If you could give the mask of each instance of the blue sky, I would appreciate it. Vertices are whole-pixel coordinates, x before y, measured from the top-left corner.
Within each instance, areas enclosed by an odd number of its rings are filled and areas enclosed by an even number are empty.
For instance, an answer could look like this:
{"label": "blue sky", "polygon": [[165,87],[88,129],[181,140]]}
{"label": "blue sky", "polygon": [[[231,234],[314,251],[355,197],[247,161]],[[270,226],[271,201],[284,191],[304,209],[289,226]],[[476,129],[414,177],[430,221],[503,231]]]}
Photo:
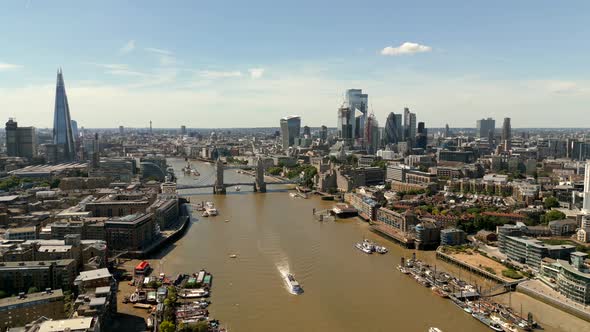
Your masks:
{"label": "blue sky", "polygon": [[281,3],[273,1],[104,1],[89,3],[74,1],[32,1],[0,2],[0,108],[3,118],[14,117],[24,125],[51,126],[56,68],[62,65],[73,118],[86,127],[146,126],[150,118],[157,127],[224,127],[277,126],[280,116],[298,113],[309,126],[336,125],[336,110],[346,88],[363,88],[369,95],[370,107],[382,123],[389,112],[399,112],[407,105],[429,126],[471,126],[481,117],[513,117],[513,127],[554,126],[588,126],[590,122],[589,41],[590,1],[518,1],[297,1]]}

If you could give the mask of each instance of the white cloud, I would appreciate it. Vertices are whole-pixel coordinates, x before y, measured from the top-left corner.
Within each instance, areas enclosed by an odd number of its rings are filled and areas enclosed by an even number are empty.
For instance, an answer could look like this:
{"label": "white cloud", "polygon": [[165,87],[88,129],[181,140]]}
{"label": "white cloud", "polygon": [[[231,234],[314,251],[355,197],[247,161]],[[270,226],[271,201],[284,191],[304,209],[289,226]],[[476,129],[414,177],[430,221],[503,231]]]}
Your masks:
{"label": "white cloud", "polygon": [[105,64],[99,63],[89,62],[87,63],[101,68],[112,70],[125,70],[129,68],[127,64]]}
{"label": "white cloud", "polygon": [[200,71],[199,74],[201,77],[209,79],[230,78],[241,77],[242,75],[243,74],[239,71],[214,71],[207,70],[203,71]]}
{"label": "white cloud", "polygon": [[170,56],[173,55],[173,52],[164,49],[152,48],[145,48],[145,50],[149,52],[158,54],[162,55],[166,55]]}
{"label": "white cloud", "polygon": [[0,71],[4,71],[13,70],[19,69],[23,67],[22,65],[12,64],[8,63],[4,63],[0,62]]}
{"label": "white cloud", "polygon": [[263,68],[252,68],[248,70],[250,74],[250,77],[254,79],[257,79],[262,77],[265,71],[265,69]]}
{"label": "white cloud", "polygon": [[571,94],[576,93],[581,91],[581,89],[576,82],[566,81],[553,81],[547,83],[547,87],[550,92],[557,94]]}
{"label": "white cloud", "polygon": [[131,52],[135,49],[135,40],[129,40],[124,46],[119,49],[121,50],[119,50],[121,54],[127,54]]}
{"label": "white cloud", "polygon": [[392,56],[404,55],[411,54],[428,52],[432,52],[432,47],[411,42],[405,42],[397,47],[390,46],[386,47],[381,50],[381,55]]}

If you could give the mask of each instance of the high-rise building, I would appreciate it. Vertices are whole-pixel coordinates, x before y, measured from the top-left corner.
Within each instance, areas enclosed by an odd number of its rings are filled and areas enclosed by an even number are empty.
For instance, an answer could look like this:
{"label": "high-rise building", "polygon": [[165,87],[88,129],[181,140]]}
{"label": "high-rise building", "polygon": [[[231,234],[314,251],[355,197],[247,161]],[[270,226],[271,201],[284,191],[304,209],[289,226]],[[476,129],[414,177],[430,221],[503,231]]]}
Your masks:
{"label": "high-rise building", "polygon": [[444,137],[450,137],[450,128],[448,124],[445,125]]}
{"label": "high-rise building", "polygon": [[71,120],[72,131],[74,139],[74,142],[77,142],[79,139],[79,134],[78,125],[76,120]]}
{"label": "high-rise building", "polygon": [[5,131],[6,129],[6,141],[7,155],[17,157],[32,158],[37,155],[37,135],[35,127],[18,127],[17,122],[10,118],[6,124]]}
{"label": "high-rise building", "polygon": [[56,146],[57,152],[57,162],[76,160],[76,153],[72,125],[69,106],[61,67],[57,73],[56,93],[54,114],[53,137],[53,142]]}
{"label": "high-rise building", "polygon": [[125,126],[119,126],[119,134],[122,135],[123,135],[125,130],[124,127]]}
{"label": "high-rise building", "polygon": [[[368,94],[363,94],[361,89],[348,89],[345,93],[345,105],[349,107],[352,113],[349,116],[353,126],[352,131],[354,135],[354,138],[362,138],[363,136],[364,124],[367,118],[368,114]],[[356,115],[358,111],[360,114]]]}
{"label": "high-rise building", "polygon": [[424,122],[419,122],[418,125],[416,140],[416,147],[419,148],[425,149],[427,145],[427,130]]}
{"label": "high-rise building", "polygon": [[379,147],[379,141],[380,139],[378,122],[374,114],[370,114],[367,118],[365,122],[364,134],[363,134],[365,146],[368,154],[373,154],[376,152]]}
{"label": "high-rise building", "polygon": [[338,137],[342,139],[346,145],[350,146],[353,142],[354,138],[354,126],[355,122],[354,115],[354,110],[349,107],[343,104],[338,110],[338,127],[337,129]]}
{"label": "high-rise building", "polygon": [[324,125],[321,126],[319,137],[320,135],[320,140],[323,142],[327,140],[328,134],[328,128]]}
{"label": "high-rise building", "polygon": [[477,120],[476,125],[476,133],[477,137],[482,138],[488,138],[490,134],[490,132],[494,132],[495,130],[495,120],[491,118],[489,118],[485,119]]}
{"label": "high-rise building", "polygon": [[99,136],[96,132],[94,136],[93,143],[92,162],[92,167],[94,168],[98,168],[100,163],[100,155],[99,140]]}
{"label": "high-rise building", "polygon": [[400,127],[402,123],[397,122],[398,118],[392,111],[388,116],[386,122],[384,132],[384,144],[394,144],[398,143],[400,139],[398,135],[399,133],[398,127]]}
{"label": "high-rise building", "polygon": [[410,142],[414,142],[416,138],[416,114],[411,112],[410,112],[409,108],[404,108],[404,137],[405,141]]}
{"label": "high-rise building", "polygon": [[283,149],[286,150],[295,143],[295,139],[300,136],[301,124],[301,116],[288,116],[280,119],[281,135],[282,139]]}
{"label": "high-rise building", "polygon": [[180,134],[183,136],[186,136],[187,132],[186,127],[185,125],[182,125],[180,130]]}
{"label": "high-rise building", "polygon": [[399,114],[395,114],[395,122],[397,125],[397,138],[398,142],[403,141],[404,139],[404,128],[402,120],[402,115],[401,113]]}
{"label": "high-rise building", "polygon": [[304,137],[309,138],[311,137],[311,130],[309,126],[304,126],[303,129],[303,133]]}
{"label": "high-rise building", "polygon": [[504,144],[505,148],[505,150],[509,150],[511,146],[511,140],[512,136],[511,129],[511,119],[507,117],[504,120],[502,130],[502,144]]}
{"label": "high-rise building", "polygon": [[583,209],[582,209],[585,214],[590,214],[590,160],[586,161],[585,172],[584,183],[583,204]]}

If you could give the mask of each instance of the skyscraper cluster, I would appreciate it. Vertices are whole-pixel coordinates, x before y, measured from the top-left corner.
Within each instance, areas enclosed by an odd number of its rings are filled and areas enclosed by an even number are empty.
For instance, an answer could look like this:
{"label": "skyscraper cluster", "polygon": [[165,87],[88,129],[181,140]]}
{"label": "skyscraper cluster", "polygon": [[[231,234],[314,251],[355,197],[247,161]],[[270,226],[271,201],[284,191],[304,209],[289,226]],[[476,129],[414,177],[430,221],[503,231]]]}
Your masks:
{"label": "skyscraper cluster", "polygon": [[485,119],[477,120],[476,125],[476,136],[480,138],[489,138],[491,133],[492,137],[495,130],[495,120],[491,118],[489,118]]}
{"label": "skyscraper cluster", "polygon": [[365,125],[368,115],[368,94],[363,94],[361,89],[350,89],[345,92],[344,102],[338,110],[338,134],[340,138],[342,138],[347,145],[353,145],[355,141],[362,141],[365,137]]}

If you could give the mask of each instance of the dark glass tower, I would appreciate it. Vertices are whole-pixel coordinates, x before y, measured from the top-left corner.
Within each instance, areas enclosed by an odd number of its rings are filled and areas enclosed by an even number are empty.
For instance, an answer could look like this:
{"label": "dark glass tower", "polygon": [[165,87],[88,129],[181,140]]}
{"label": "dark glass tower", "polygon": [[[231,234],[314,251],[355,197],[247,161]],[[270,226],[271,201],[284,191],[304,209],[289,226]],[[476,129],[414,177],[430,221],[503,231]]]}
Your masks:
{"label": "dark glass tower", "polygon": [[384,132],[384,143],[387,144],[396,144],[399,142],[400,138],[398,137],[398,133],[400,132],[399,128],[402,124],[397,122],[397,120],[396,116],[392,111],[388,116],[386,122]]}
{"label": "dark glass tower", "polygon": [[56,146],[57,150],[57,161],[60,162],[73,161],[76,157],[72,124],[68,102],[61,67],[57,73],[56,96],[55,102],[53,134],[53,142]]}

